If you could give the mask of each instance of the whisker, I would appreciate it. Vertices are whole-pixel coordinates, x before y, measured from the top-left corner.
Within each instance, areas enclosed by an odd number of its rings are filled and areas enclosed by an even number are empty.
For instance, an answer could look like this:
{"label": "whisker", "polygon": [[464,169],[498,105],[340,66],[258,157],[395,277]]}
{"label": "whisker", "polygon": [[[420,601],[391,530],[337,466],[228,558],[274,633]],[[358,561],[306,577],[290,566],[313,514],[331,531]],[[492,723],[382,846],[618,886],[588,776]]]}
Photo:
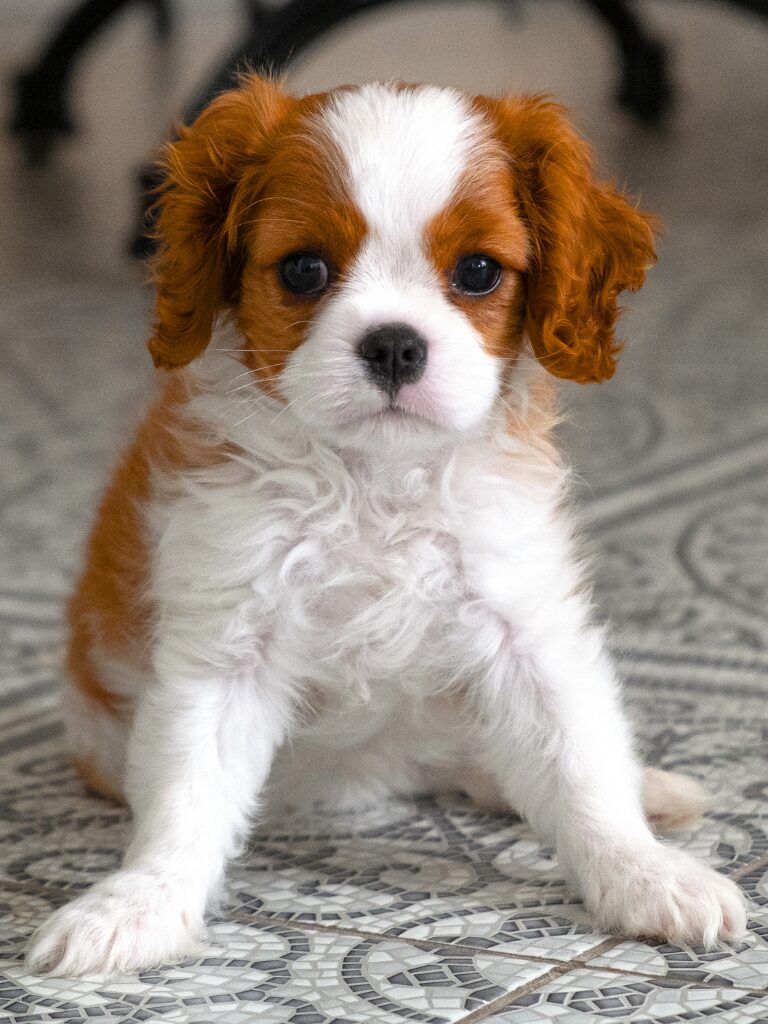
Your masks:
{"label": "whisker", "polygon": [[[315,377],[326,377],[328,372],[326,367],[321,369],[306,369],[299,372],[293,371],[292,376],[295,379],[309,379]],[[229,389],[226,393],[228,396],[250,387],[258,387],[260,381],[256,379]],[[267,371],[271,369],[279,368],[282,364],[274,364],[271,366],[260,367],[259,370]],[[250,372],[255,373],[258,371],[251,371]]]}
{"label": "whisker", "polygon": [[[247,346],[240,349],[211,349],[211,351],[226,353],[234,353],[242,355],[246,355],[250,350]],[[268,352],[275,354],[289,354],[296,350],[293,348],[289,349],[277,348],[269,348]]]}
{"label": "whisker", "polygon": [[[271,428],[280,416],[299,400],[300,396],[286,403],[269,424]],[[234,429],[241,425],[253,416],[257,414],[260,410],[257,402],[257,407],[244,417],[231,426]],[[333,394],[336,389],[336,385],[320,392],[312,398],[315,400],[321,400],[327,396]],[[267,397],[262,395],[261,397]]]}
{"label": "whisker", "polygon": [[[274,425],[279,418],[293,405],[300,399],[296,398],[286,404],[277,414],[270,423],[270,427]],[[319,393],[312,398],[316,401],[319,401],[323,399],[327,396],[333,394],[336,389],[335,386]]]}
{"label": "whisker", "polygon": [[499,395],[499,399],[507,410],[524,439],[531,439],[535,438],[535,434],[525,420],[523,416],[506,401],[503,396]]}
{"label": "whisker", "polygon": [[228,383],[233,384],[244,377],[254,374],[256,372],[252,369],[248,368],[231,379]]}
{"label": "whisker", "polygon": [[[306,320],[299,320],[287,325],[281,329],[281,334],[286,330],[296,326],[303,325],[311,324],[313,321],[310,319]],[[276,350],[270,350],[273,351],[278,351]]]}
{"label": "whisker", "polygon": [[240,426],[259,412],[260,408],[257,407],[245,416],[232,425],[231,429],[233,430]]}
{"label": "whisker", "polygon": [[[273,223],[280,225],[289,225],[301,227],[306,227],[306,222],[296,220],[292,220],[281,218]],[[239,222],[239,227],[247,227],[258,223],[257,217],[252,219],[246,220]],[[270,217],[270,223],[274,222]]]}
{"label": "whisker", "polygon": [[281,196],[267,196],[254,200],[245,207],[242,213],[245,214],[254,207],[263,203],[271,201],[280,201],[299,206],[315,209],[315,205],[310,202],[301,200],[293,197]]}

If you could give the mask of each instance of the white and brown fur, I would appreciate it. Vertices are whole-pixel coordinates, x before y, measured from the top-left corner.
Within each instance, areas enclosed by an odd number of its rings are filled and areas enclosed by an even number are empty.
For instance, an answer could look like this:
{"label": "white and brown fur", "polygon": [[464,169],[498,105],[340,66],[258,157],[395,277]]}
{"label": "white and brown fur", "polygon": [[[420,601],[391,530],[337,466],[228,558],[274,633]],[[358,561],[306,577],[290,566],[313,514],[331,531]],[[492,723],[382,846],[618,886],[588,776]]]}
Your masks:
{"label": "white and brown fur", "polygon": [[[55,913],[32,938],[29,967],[65,973],[128,971],[180,957],[199,943],[206,907],[264,802],[354,807],[389,796],[463,789],[483,805],[518,810],[557,852],[563,870],[601,929],[710,945],[740,935],[746,922],[742,898],[732,882],[656,837],[650,825],[673,827],[693,820],[704,807],[704,794],[692,780],[639,766],[600,628],[596,628],[566,508],[568,475],[554,448],[552,376],[598,381],[613,373],[618,293],[640,285],[654,252],[649,219],[591,173],[588,149],[555,105],[539,98],[471,99],[444,88],[372,85],[297,99],[255,75],[214,103],[168,150],[156,264],[157,321],[149,349],[164,372],[160,393],[113,477],[91,537],[84,574],[72,601],[67,714],[71,750],[90,785],[130,801],[136,829],[122,868]],[[361,337],[390,322],[404,324],[425,340],[424,376],[392,393],[376,385],[360,356]],[[287,253],[306,250],[321,254],[331,274],[322,294],[297,295],[285,289],[279,268]],[[485,296],[465,295],[453,285],[456,262],[471,253],[486,253],[502,267],[498,286]]]}

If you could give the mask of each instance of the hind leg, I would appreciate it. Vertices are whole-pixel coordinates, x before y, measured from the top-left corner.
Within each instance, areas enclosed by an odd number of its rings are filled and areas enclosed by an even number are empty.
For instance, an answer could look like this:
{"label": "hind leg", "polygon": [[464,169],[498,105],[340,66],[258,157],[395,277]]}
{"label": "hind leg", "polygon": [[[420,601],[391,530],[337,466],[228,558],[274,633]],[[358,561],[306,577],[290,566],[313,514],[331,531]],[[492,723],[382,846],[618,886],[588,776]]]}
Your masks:
{"label": "hind leg", "polygon": [[[643,812],[650,826],[659,833],[671,832],[691,826],[710,808],[712,801],[710,794],[695,780],[682,774],[646,766],[642,771],[641,794]],[[501,814],[516,813],[514,809],[502,794],[501,787],[490,773],[474,768],[464,775],[458,788],[464,792],[480,810]]]}
{"label": "hind leg", "polygon": [[474,768],[466,772],[459,787],[479,810],[492,814],[516,814],[517,812],[504,797],[499,784],[495,777],[490,773],[478,768]]}
{"label": "hind leg", "polygon": [[712,805],[712,797],[697,781],[683,774],[646,766],[642,773],[641,796],[645,817],[654,831],[661,833],[672,832],[693,825]]}

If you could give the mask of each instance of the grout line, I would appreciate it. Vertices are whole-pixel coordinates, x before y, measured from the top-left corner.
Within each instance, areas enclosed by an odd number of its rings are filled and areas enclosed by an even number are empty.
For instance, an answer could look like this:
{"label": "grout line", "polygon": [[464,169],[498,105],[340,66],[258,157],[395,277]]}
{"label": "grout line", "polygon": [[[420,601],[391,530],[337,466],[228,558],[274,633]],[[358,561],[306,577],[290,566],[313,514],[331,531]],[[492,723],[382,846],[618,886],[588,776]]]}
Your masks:
{"label": "grout line", "polygon": [[611,936],[606,939],[594,947],[576,956],[573,961],[574,963],[587,964],[595,958],[605,953],[628,940],[619,936]]}
{"label": "grout line", "polygon": [[[551,966],[548,971],[456,1022],[456,1024],[473,1024],[518,998],[571,971],[581,969],[591,969],[618,976],[628,976],[661,985],[677,982],[703,989],[723,987],[720,982],[700,980],[688,981],[670,974],[659,976],[625,967],[617,967],[609,965],[591,966],[592,960],[620,944],[632,940],[625,937],[610,937],[567,961],[532,956],[521,952],[478,947],[362,931],[340,925],[325,925],[315,921],[295,921],[272,917],[257,912],[247,913],[230,912],[213,918],[211,924],[232,922],[330,935],[342,935],[373,943],[402,942],[427,952],[452,954],[463,953],[468,955],[481,954],[508,961]],[[43,882],[6,880],[2,886],[12,892],[35,892],[44,898],[49,895],[50,887]],[[732,876],[740,875],[768,861],[768,854],[750,862]],[[738,988],[746,992],[767,995],[768,989],[739,983]]]}
{"label": "grout line", "polygon": [[[363,931],[334,925],[324,925],[314,921],[306,922],[277,919],[256,912],[250,915],[231,913],[221,920],[275,927],[282,927],[327,934],[338,934],[373,942],[404,942],[426,952],[480,954],[511,961],[542,965],[547,963],[552,968],[538,979],[534,979],[523,987],[527,992],[538,986],[539,981],[555,978],[571,970],[584,969],[594,970],[618,976],[629,976],[661,985],[665,982],[680,980],[682,984],[690,984],[700,988],[722,988],[722,983],[713,981],[676,979],[674,974],[656,975],[626,967],[607,965],[593,966],[591,960],[626,942],[641,941],[621,936],[610,937],[567,961],[532,955],[520,952],[450,943]],[[768,988],[738,984],[744,991],[768,994]],[[458,1020],[455,1024],[471,1024],[477,1018],[472,1016]],[[521,989],[515,989],[515,996],[522,994]],[[473,1013],[481,1013],[482,1007]]]}
{"label": "grout line", "polygon": [[[549,964],[553,968],[561,966],[565,963],[581,966],[584,962],[583,958],[593,956],[592,948],[567,961],[551,957],[535,956],[521,952],[473,946],[467,944],[444,942],[434,939],[419,939],[404,935],[394,935],[381,932],[373,932],[332,924],[327,925],[314,921],[292,921],[274,918],[255,912],[251,915],[228,914],[221,920],[234,921],[246,924],[253,923],[275,927],[277,926],[325,934],[334,933],[362,939],[368,941],[378,941],[401,942],[429,952],[464,953],[470,955],[490,955],[498,958],[535,964]],[[593,948],[597,951],[594,955],[599,955],[607,943],[604,942]],[[610,939],[605,941],[612,943],[623,941]]]}
{"label": "grout line", "polygon": [[[43,698],[48,698],[57,693],[59,688],[55,677],[42,679],[30,684],[25,684],[0,691],[0,703],[5,711],[13,706],[22,705]],[[3,617],[0,613],[0,622]]]}
{"label": "grout line", "polygon": [[736,869],[727,876],[733,880],[737,881],[748,874],[752,871],[764,865],[768,865],[768,853],[756,858],[740,868]]}
{"label": "grout line", "polygon": [[514,1001],[534,991],[569,972],[573,969],[574,961],[570,961],[566,963],[562,963],[536,978],[501,996],[473,1012],[467,1016],[459,1019],[455,1024],[470,1024],[487,1019],[498,1011],[510,1006]]}
{"label": "grout line", "polygon": [[326,925],[316,921],[308,921],[288,920],[256,912],[246,914],[237,912],[221,914],[219,919],[223,923],[234,921],[245,924],[253,924],[314,932],[321,934],[337,934],[362,939],[368,941],[402,941],[425,950],[433,950],[433,945],[427,940],[404,938],[389,935],[379,932],[368,932],[347,926],[334,924]]}
{"label": "grout line", "polygon": [[762,429],[756,431],[751,431],[745,436],[736,434],[724,445],[715,449],[699,449],[677,458],[669,457],[659,465],[621,483],[618,487],[606,485],[596,488],[589,488],[585,503],[586,507],[592,502],[608,499],[627,490],[657,485],[666,477],[672,477],[699,467],[705,468],[711,462],[718,459],[728,459],[734,452],[739,453],[746,448],[761,445],[768,441],[768,432]]}
{"label": "grout line", "polygon": [[20,733],[12,733],[0,742],[0,754],[8,754],[25,750],[47,740],[61,736],[63,732],[63,725],[58,719],[54,720],[33,730]]}

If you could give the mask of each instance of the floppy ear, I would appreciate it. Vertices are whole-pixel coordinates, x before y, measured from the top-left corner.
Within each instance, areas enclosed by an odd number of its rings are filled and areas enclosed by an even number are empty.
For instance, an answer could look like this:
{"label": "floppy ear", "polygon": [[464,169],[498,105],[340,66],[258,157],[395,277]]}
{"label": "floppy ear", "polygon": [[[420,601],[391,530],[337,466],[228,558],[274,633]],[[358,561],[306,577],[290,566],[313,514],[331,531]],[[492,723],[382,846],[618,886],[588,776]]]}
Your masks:
{"label": "floppy ear", "polygon": [[252,75],[244,79],[241,87],[217,97],[189,127],[180,127],[177,140],[168,145],[162,165],[166,180],[160,189],[159,212],[156,231],[160,245],[152,265],[156,289],[154,332],[148,346],[156,366],[168,369],[185,365],[202,353],[210,339],[218,311],[236,303],[239,283],[240,257],[234,196],[246,169],[250,172],[263,159],[269,133],[292,102],[274,82]]}
{"label": "floppy ear", "polygon": [[573,131],[561,107],[538,96],[497,100],[492,111],[500,128],[501,141],[510,157],[517,201],[530,233],[531,251],[527,282],[526,331],[539,361],[554,375],[580,382],[599,382],[612,376],[619,347],[613,332],[620,310],[616,301],[621,291],[639,289],[655,257],[652,217],[642,213],[610,185],[597,183],[593,177],[590,147]]}

